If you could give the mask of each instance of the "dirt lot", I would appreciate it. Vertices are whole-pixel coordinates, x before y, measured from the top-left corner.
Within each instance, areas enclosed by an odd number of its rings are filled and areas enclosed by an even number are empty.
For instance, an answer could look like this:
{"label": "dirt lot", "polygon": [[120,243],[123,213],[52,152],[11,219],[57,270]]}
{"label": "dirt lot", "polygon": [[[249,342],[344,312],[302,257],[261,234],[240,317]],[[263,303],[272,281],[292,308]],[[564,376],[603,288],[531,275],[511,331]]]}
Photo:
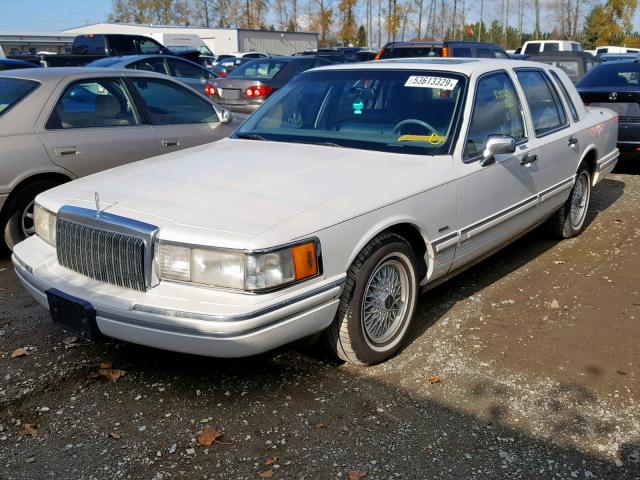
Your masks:
{"label": "dirt lot", "polygon": [[[8,255],[0,258],[0,479],[214,478],[371,479],[640,478],[640,168],[628,164],[594,191],[587,231],[579,238],[559,243],[549,239],[543,230],[533,232],[497,255],[424,296],[410,342],[397,359],[369,369],[336,364],[308,346],[294,346],[260,358],[226,361],[169,353],[118,342],[96,345],[78,345],[51,324],[47,315],[18,285]],[[210,446],[198,446],[197,434],[206,424],[225,434]],[[127,373],[114,383],[96,375],[101,361]],[[29,355],[11,358],[17,348],[24,348]],[[430,376],[437,375],[442,381],[429,384]]]}

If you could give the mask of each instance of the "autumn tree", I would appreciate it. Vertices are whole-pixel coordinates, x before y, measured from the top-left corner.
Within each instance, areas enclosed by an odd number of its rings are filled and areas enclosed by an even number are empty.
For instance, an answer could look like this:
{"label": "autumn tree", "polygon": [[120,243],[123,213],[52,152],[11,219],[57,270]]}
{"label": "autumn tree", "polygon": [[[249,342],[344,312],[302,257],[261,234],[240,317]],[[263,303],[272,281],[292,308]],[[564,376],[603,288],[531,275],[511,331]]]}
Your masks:
{"label": "autumn tree", "polygon": [[364,26],[362,25],[361,25],[358,30],[357,37],[357,46],[360,47],[366,47],[367,45],[367,32]]}
{"label": "autumn tree", "polygon": [[169,24],[176,24],[183,25],[189,23],[191,11],[188,0],[113,0],[112,5],[112,14],[108,16],[109,21],[125,23],[144,23]]}
{"label": "autumn tree", "polygon": [[354,11],[357,0],[339,0],[338,9],[341,20],[340,30],[338,35],[343,45],[351,45],[355,44],[356,36],[356,27]]}

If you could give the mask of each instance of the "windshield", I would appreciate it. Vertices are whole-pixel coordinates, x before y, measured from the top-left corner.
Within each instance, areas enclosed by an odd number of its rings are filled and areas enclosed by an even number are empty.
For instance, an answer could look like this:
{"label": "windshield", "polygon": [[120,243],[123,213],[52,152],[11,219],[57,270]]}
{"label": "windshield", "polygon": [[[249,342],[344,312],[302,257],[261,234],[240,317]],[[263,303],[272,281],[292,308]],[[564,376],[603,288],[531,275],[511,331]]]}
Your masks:
{"label": "windshield", "polygon": [[622,61],[617,63],[617,62],[600,64],[581,79],[577,86],[582,88],[587,87],[639,87],[640,64],[633,62],[628,62]]}
{"label": "windshield", "polygon": [[252,60],[238,67],[229,73],[228,77],[240,78],[238,77],[256,79],[272,79],[279,73],[286,63],[287,62],[268,59],[262,60]]}
{"label": "windshield", "polygon": [[327,144],[369,150],[434,155],[446,153],[450,145],[466,82],[463,76],[447,72],[437,72],[402,70],[335,70],[309,72],[299,76],[275,94],[237,130],[235,137],[298,143]]}
{"label": "windshield", "polygon": [[0,116],[1,116],[12,107],[31,92],[38,86],[37,82],[28,80],[8,78],[0,78]]}
{"label": "windshield", "polygon": [[441,57],[443,49],[441,46],[409,46],[405,47],[399,46],[391,46],[383,49],[379,59],[402,58],[429,57]]}

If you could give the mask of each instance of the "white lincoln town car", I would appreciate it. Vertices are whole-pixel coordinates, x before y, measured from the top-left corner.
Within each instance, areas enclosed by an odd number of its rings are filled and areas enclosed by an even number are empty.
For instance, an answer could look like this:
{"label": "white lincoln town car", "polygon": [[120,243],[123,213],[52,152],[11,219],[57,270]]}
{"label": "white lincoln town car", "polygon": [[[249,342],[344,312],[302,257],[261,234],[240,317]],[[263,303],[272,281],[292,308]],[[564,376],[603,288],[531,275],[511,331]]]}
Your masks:
{"label": "white lincoln town car", "polygon": [[104,336],[164,349],[218,357],[250,356],[320,332],[340,359],[370,365],[387,359],[400,349],[415,313],[419,292],[434,286],[544,222],[561,238],[573,237],[584,229],[591,189],[617,164],[617,116],[606,109],[586,109],[568,77],[557,68],[531,62],[465,59],[406,59],[314,69],[301,74],[274,95],[227,140],[133,163],[65,184],[37,196],[35,210],[36,235],[15,246],[13,258],[17,275],[31,294],[50,310],[54,323],[92,340]]}

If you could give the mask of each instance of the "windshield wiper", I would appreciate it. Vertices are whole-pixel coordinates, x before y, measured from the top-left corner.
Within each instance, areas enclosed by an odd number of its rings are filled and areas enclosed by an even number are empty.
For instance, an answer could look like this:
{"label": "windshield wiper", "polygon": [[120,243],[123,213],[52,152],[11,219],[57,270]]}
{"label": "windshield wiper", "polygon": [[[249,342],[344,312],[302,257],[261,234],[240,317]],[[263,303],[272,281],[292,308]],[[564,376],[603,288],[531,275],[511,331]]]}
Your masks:
{"label": "windshield wiper", "polygon": [[334,147],[342,147],[341,145],[331,142],[322,142],[302,141],[295,141],[291,143],[294,143],[316,145]]}
{"label": "windshield wiper", "polygon": [[242,139],[255,140],[262,141],[266,141],[266,139],[260,135],[254,134],[236,133],[235,137]]}

